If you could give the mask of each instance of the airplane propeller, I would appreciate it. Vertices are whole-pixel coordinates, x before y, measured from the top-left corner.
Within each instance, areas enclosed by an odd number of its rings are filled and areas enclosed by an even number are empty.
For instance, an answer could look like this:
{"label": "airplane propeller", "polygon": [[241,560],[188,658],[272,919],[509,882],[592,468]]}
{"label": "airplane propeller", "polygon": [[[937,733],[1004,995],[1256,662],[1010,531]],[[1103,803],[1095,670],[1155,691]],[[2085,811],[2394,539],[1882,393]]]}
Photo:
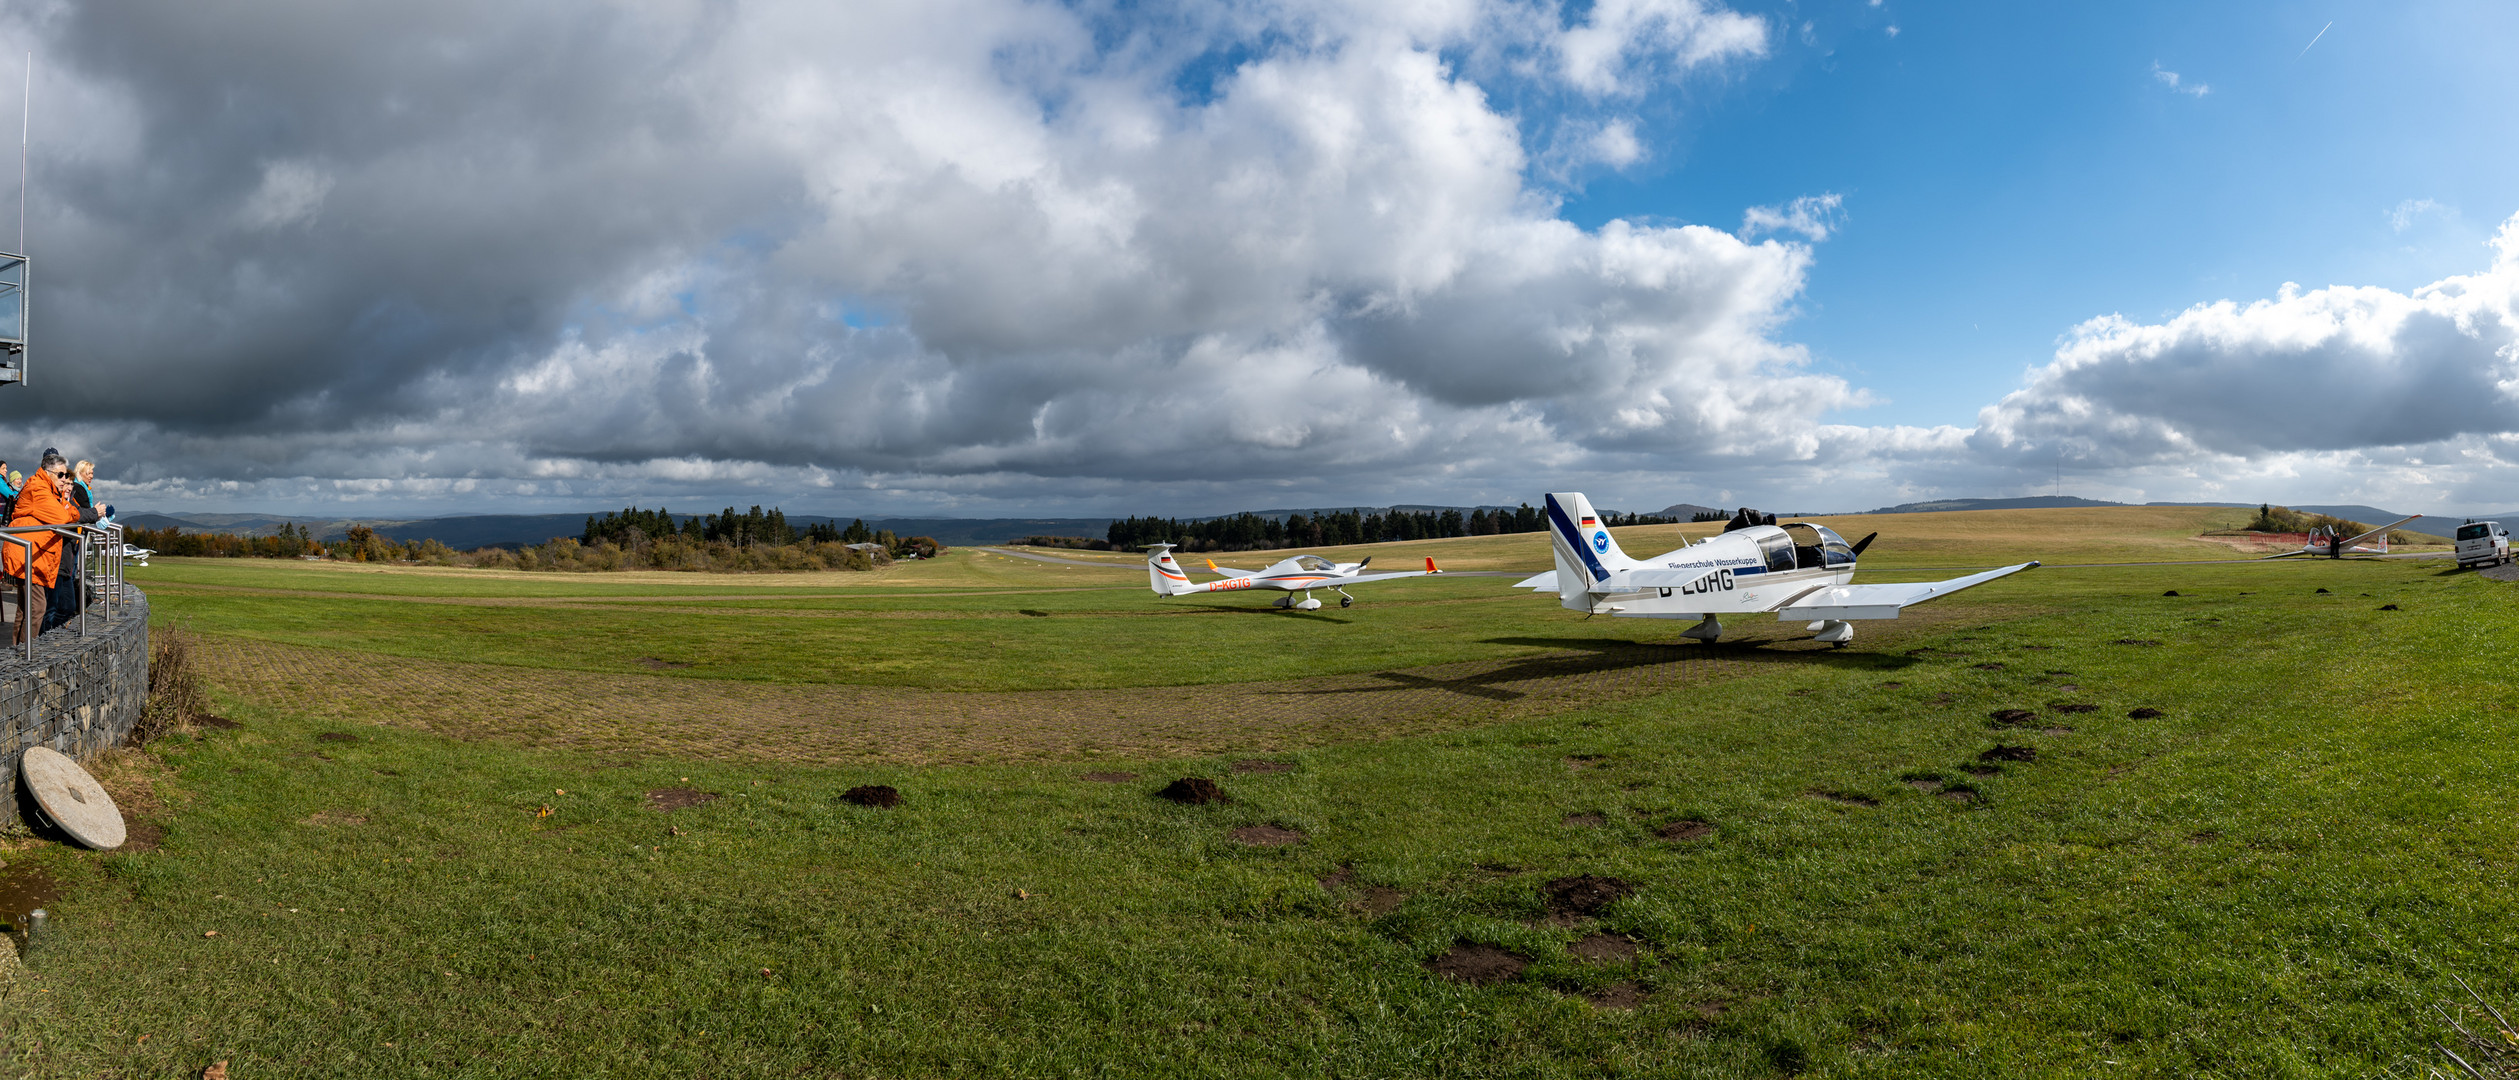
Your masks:
{"label": "airplane propeller", "polygon": [[1868,545],[1880,535],[1875,531],[1851,545],[1851,554],[1858,558]]}

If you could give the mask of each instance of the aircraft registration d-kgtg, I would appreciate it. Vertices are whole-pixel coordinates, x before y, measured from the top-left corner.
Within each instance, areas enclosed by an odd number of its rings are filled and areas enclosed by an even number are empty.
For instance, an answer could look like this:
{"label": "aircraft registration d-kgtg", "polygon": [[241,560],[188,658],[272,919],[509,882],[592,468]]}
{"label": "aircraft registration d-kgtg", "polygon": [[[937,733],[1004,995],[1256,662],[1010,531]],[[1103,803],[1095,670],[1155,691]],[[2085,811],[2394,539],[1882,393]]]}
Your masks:
{"label": "aircraft registration d-kgtg", "polygon": [[[1339,592],[1341,608],[1352,606],[1355,598],[1344,592],[1344,586],[1368,582],[1427,576],[1441,572],[1429,556],[1423,571],[1363,573],[1371,558],[1355,563],[1338,563],[1313,555],[1292,556],[1263,570],[1251,571],[1219,567],[1209,561],[1209,570],[1226,576],[1221,580],[1195,584],[1171,554],[1174,544],[1150,545],[1147,563],[1151,587],[1158,596],[1168,597],[1260,589],[1286,592],[1273,606],[1304,611],[1319,610],[1323,603],[1309,595],[1315,588]],[[1299,601],[1294,593],[1304,594]]]}
{"label": "aircraft registration d-kgtg", "polygon": [[1724,633],[1720,615],[1775,613],[1780,621],[1806,621],[1818,640],[1841,646],[1853,638],[1852,621],[1898,618],[1901,609],[2041,565],[2034,561],[1938,582],[1851,585],[1859,556],[1873,536],[1851,545],[1824,526],[1800,522],[1776,524],[1771,514],[1753,522],[1745,509],[1718,535],[1647,560],[1630,559],[1619,548],[1582,493],[1548,493],[1545,514],[1557,569],[1519,582],[1516,587],[1557,593],[1566,609],[1619,617],[1699,620],[1681,636],[1712,642]]}

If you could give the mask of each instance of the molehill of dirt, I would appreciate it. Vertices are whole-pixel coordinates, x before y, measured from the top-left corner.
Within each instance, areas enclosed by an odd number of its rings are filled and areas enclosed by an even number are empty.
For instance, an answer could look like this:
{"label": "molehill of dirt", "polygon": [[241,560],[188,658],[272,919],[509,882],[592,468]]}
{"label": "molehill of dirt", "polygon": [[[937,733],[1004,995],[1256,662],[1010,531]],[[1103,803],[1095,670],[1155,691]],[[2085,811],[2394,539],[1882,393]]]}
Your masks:
{"label": "molehill of dirt", "polygon": [[1686,841],[1699,839],[1712,834],[1716,830],[1710,823],[1696,819],[1681,819],[1664,824],[1656,829],[1655,834],[1659,839],[1674,841]]}
{"label": "molehill of dirt", "polygon": [[2023,726],[2035,720],[2036,712],[2027,709],[2011,708],[1996,711],[1990,714],[1990,719],[1996,727],[2014,727]]}
{"label": "molehill of dirt", "polygon": [[2035,747],[2003,744],[1999,744],[1980,754],[1978,760],[1986,762],[2035,762],[2038,755]]}
{"label": "molehill of dirt", "polygon": [[1304,843],[1308,837],[1299,830],[1272,824],[1261,824],[1231,829],[1226,836],[1234,842],[1248,846],[1267,847],[1289,846]]}
{"label": "molehill of dirt", "polygon": [[1633,1010],[1640,1004],[1643,994],[1641,985],[1633,981],[1623,981],[1585,995],[1596,1008],[1618,1010]]}
{"label": "molehill of dirt", "polygon": [[715,800],[718,796],[695,789],[678,787],[657,789],[646,792],[645,797],[649,806],[659,811],[668,812],[699,805]]}
{"label": "molehill of dirt", "polygon": [[1425,962],[1428,969],[1439,976],[1474,985],[1492,985],[1517,978],[1528,966],[1528,960],[1494,946],[1458,941],[1450,950]]}
{"label": "molehill of dirt", "polygon": [[1559,877],[1548,882],[1543,888],[1551,915],[1585,918],[1597,916],[1613,903],[1631,894],[1635,890],[1633,885],[1620,879],[1593,875]]}
{"label": "molehill of dirt", "polygon": [[887,785],[861,785],[850,789],[841,796],[842,800],[854,805],[876,808],[889,808],[899,805],[903,799],[897,789]]}
{"label": "molehill of dirt", "polygon": [[2090,713],[2098,710],[2099,705],[2088,703],[2060,703],[2050,705],[2054,712],[2069,714]]}
{"label": "molehill of dirt", "polygon": [[1563,816],[1560,823],[1567,827],[1599,827],[1605,825],[1606,819],[1604,814],[1597,812],[1587,812],[1583,813],[1570,813]]}
{"label": "molehill of dirt", "polygon": [[2162,709],[2151,707],[2139,707],[2129,712],[2128,717],[2134,719],[2148,719],[2159,718],[2165,715]]}
{"label": "molehill of dirt", "polygon": [[1176,780],[1156,793],[1157,797],[1187,805],[1204,805],[1231,801],[1213,780],[1200,777],[1185,777]]}

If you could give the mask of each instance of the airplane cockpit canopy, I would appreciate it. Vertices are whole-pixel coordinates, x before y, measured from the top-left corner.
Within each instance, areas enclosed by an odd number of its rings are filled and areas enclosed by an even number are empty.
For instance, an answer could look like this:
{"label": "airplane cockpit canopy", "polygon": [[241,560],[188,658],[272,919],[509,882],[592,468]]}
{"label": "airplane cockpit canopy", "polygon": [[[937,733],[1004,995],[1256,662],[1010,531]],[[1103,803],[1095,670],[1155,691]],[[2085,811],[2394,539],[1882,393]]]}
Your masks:
{"label": "airplane cockpit canopy", "polygon": [[1331,561],[1316,555],[1303,555],[1296,557],[1294,561],[1301,570],[1312,572],[1322,572],[1334,570],[1335,566]]}
{"label": "airplane cockpit canopy", "polygon": [[1799,568],[1839,568],[1852,566],[1857,560],[1851,546],[1838,534],[1823,526],[1801,522],[1792,522],[1781,527],[1791,543],[1794,563]]}

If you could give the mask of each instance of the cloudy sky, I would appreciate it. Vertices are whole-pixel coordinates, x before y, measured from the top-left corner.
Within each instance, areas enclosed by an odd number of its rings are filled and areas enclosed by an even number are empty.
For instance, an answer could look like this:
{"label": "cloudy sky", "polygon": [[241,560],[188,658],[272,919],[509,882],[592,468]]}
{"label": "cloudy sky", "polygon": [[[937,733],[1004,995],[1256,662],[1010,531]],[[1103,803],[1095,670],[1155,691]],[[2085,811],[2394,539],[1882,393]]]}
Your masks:
{"label": "cloudy sky", "polygon": [[99,459],[124,508],[387,515],[773,503],[801,512],[998,516],[1401,502],[1517,502],[1569,487],[1630,509],[1687,501],[1816,510],[2061,490],[2107,499],[2357,502],[2443,513],[2519,506],[2519,64],[2519,9],[2501,1],[2028,4],[1871,0],[1307,0],[790,2],[36,3],[0,5],[0,77],[35,54],[29,247],[36,269],[32,384],[0,391],[0,448],[19,467],[45,444]]}

